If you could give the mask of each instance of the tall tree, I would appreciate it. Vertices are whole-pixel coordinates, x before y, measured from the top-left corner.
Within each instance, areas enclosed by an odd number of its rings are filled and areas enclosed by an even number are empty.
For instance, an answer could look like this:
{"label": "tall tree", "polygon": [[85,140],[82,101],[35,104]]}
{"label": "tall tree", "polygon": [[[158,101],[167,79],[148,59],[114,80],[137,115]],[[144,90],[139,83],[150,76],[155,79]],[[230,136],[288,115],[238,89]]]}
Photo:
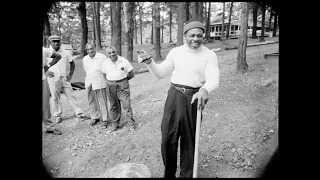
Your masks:
{"label": "tall tree", "polygon": [[[190,2],[185,2],[185,6],[184,8],[185,16],[184,14],[185,18],[184,16],[185,19],[183,20],[188,21],[190,18]],[[179,12],[180,14],[180,11]]]}
{"label": "tall tree", "polygon": [[124,2],[124,8],[125,22],[126,26],[125,27],[127,42],[127,57],[128,61],[133,61],[133,41],[134,21],[134,16],[135,2],[131,1],[129,2]]}
{"label": "tall tree", "polygon": [[278,29],[278,23],[277,25],[278,21],[277,23],[278,17],[277,13],[276,11],[274,15],[274,19],[273,32],[273,37],[276,37],[277,27]]}
{"label": "tall tree", "polygon": [[160,2],[154,2],[154,12],[155,16],[153,17],[155,17],[154,22],[155,26],[154,30],[155,36],[155,59],[159,60],[160,58],[161,60],[161,53],[160,36]]}
{"label": "tall tree", "polygon": [[186,13],[184,12],[188,10],[184,9],[187,7],[184,2],[179,2],[178,5],[178,24],[177,41],[177,45],[179,46],[183,44],[183,30],[185,19],[185,15]]}
{"label": "tall tree", "polygon": [[241,18],[241,26],[240,37],[238,47],[237,63],[236,70],[239,72],[244,73],[248,71],[248,67],[249,67],[246,61],[246,55],[247,39],[247,35],[248,17],[248,3],[244,2],[242,2],[241,7],[242,5]]}
{"label": "tall tree", "polygon": [[204,23],[203,10],[203,2],[198,2],[199,9],[198,12],[198,17],[200,21],[200,22]]}
{"label": "tall tree", "polygon": [[210,24],[211,10],[211,2],[209,2],[209,3],[208,7],[209,5],[208,12],[207,16],[206,21],[207,19],[206,24],[206,35],[205,36],[207,40],[210,40]]}
{"label": "tall tree", "polygon": [[253,28],[252,35],[252,39],[256,39],[258,38],[256,33],[257,29],[257,23],[258,9],[258,5],[255,3],[253,3]]}
{"label": "tall tree", "polygon": [[229,33],[231,25],[231,18],[232,12],[233,2],[231,2],[229,13],[229,18],[227,27],[226,38],[229,39]]}
{"label": "tall tree", "polygon": [[112,13],[113,15],[112,6],[112,2],[110,2],[110,23],[111,35],[111,39],[113,36],[113,18],[111,17],[113,17]]}
{"label": "tall tree", "polygon": [[223,2],[223,6],[222,19],[222,29],[221,36],[221,40],[224,41],[224,26],[225,12],[225,2]]}
{"label": "tall tree", "polygon": [[117,51],[120,56],[122,55],[121,42],[121,2],[111,2],[112,14],[113,23],[112,26],[112,34],[111,45],[115,47]]}
{"label": "tall tree", "polygon": [[139,14],[140,28],[140,40],[142,45],[143,43],[143,35],[142,37],[143,33],[142,35],[143,30],[142,17],[143,14],[141,13],[143,13],[142,8],[142,4],[141,2],[140,2],[139,6],[140,4],[139,9]]}
{"label": "tall tree", "polygon": [[135,36],[134,34],[135,39],[135,43],[137,46],[138,42],[138,35],[137,30],[138,32],[137,24],[137,20],[135,15],[134,17],[134,32]]}
{"label": "tall tree", "polygon": [[92,17],[92,27],[91,25],[92,29],[92,43],[96,45],[94,46],[98,46],[96,44],[96,27],[95,23],[96,25],[96,21],[95,10],[94,3],[93,1],[91,5]]}
{"label": "tall tree", "polygon": [[262,15],[261,30],[261,34],[259,42],[264,42],[265,41],[264,37],[265,27],[265,18],[266,6],[264,2],[262,2]]}
{"label": "tall tree", "polygon": [[93,13],[94,12],[95,21],[96,43],[96,47],[99,51],[100,50],[102,49],[101,44],[101,34],[100,17],[100,2],[94,2],[93,5],[94,9]]}
{"label": "tall tree", "polygon": [[271,31],[272,19],[273,16],[272,7],[270,7],[270,11],[269,15],[270,13],[269,20],[269,37],[271,35]]}
{"label": "tall tree", "polygon": [[150,37],[151,41],[151,44],[154,45],[154,35],[155,37],[154,32],[154,18],[155,14],[153,6],[152,8],[152,14],[151,29],[151,39]]}
{"label": "tall tree", "polygon": [[85,45],[87,44],[88,36],[88,29],[86,15],[86,7],[85,2],[80,2],[78,7],[77,8],[81,21],[81,27],[82,37],[81,41],[80,56],[83,57],[88,54],[87,53],[85,50]]}
{"label": "tall tree", "polygon": [[48,15],[46,11],[42,11],[44,12],[42,17],[43,29],[43,34],[44,38],[43,43],[43,47],[49,47],[49,41],[48,39],[51,35],[50,25]]}
{"label": "tall tree", "polygon": [[190,5],[191,11],[191,18],[189,19],[199,19],[199,2],[191,2],[191,7]]}
{"label": "tall tree", "polygon": [[[161,43],[163,43],[163,38],[164,24],[164,18],[162,14],[162,17],[160,12],[161,20]],[[164,4],[162,4],[162,8],[160,8],[160,11],[162,11],[162,9],[164,13]]]}
{"label": "tall tree", "polygon": [[169,43],[172,43],[172,2],[169,2]]}

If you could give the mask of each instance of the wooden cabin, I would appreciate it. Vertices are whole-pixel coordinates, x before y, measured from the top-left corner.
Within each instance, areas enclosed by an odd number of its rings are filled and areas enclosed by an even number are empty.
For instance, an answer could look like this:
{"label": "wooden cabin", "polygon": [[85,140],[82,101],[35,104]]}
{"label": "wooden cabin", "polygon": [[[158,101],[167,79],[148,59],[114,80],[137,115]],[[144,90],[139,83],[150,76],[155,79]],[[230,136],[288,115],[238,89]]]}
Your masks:
{"label": "wooden cabin", "polygon": [[[229,34],[230,38],[238,38],[240,35],[241,24],[241,20],[235,20],[230,22],[231,25],[229,30]],[[222,30],[222,22],[223,21],[211,24],[210,25],[210,38],[219,39],[221,38]],[[248,37],[252,37],[253,23],[253,18],[249,18],[248,21]],[[265,27],[264,36],[269,36],[269,32],[273,30],[273,21],[271,24],[271,29],[269,29],[269,21],[266,20],[265,23]],[[261,21],[258,20],[257,23],[257,36],[260,37],[261,33]],[[225,20],[224,25],[224,35],[226,35],[228,20]]]}

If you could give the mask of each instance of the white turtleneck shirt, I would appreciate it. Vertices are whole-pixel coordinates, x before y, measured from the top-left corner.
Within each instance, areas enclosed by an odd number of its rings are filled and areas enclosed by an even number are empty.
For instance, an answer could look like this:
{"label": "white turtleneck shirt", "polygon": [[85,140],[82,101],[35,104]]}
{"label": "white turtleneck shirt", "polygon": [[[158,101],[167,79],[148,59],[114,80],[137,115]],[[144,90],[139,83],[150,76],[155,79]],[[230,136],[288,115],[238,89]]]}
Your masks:
{"label": "white turtleneck shirt", "polygon": [[210,93],[219,86],[219,72],[217,55],[212,51],[203,45],[196,50],[194,50],[188,47],[186,43],[184,45],[174,48],[169,52],[165,60],[161,63],[157,64],[153,61],[147,66],[150,71],[156,78],[160,79],[164,77],[172,72],[171,82],[175,84],[179,84],[196,88],[204,88]]}

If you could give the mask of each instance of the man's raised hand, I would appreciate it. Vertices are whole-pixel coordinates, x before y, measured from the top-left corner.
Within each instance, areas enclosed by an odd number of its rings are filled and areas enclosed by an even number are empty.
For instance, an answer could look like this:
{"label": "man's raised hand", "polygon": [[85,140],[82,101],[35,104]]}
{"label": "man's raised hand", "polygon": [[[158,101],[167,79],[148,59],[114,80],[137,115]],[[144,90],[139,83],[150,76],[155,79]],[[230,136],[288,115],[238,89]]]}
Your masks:
{"label": "man's raised hand", "polygon": [[145,50],[137,50],[138,56],[138,62],[141,63],[147,63],[151,61],[152,56],[148,54]]}

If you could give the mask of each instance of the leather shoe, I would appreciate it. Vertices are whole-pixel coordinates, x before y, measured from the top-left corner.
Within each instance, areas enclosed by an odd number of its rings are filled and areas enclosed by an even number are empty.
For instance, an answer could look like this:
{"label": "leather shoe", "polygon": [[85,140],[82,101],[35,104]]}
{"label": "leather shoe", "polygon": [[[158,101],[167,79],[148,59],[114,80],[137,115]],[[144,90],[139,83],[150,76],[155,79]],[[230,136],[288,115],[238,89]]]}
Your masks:
{"label": "leather shoe", "polygon": [[57,129],[51,129],[53,130],[48,130],[45,132],[50,133],[51,133],[55,135],[60,135],[63,133]]}
{"label": "leather shoe", "polygon": [[93,119],[90,123],[91,127],[92,126],[96,125],[99,121],[99,119]]}
{"label": "leather shoe", "polygon": [[61,117],[57,117],[56,119],[56,123],[61,123],[62,122],[62,118]]}
{"label": "leather shoe", "polygon": [[112,125],[111,130],[110,128],[110,133],[118,130],[119,128],[120,127],[116,125]]}
{"label": "leather shoe", "polygon": [[105,129],[108,127],[109,123],[108,121],[102,121],[101,126]]}

